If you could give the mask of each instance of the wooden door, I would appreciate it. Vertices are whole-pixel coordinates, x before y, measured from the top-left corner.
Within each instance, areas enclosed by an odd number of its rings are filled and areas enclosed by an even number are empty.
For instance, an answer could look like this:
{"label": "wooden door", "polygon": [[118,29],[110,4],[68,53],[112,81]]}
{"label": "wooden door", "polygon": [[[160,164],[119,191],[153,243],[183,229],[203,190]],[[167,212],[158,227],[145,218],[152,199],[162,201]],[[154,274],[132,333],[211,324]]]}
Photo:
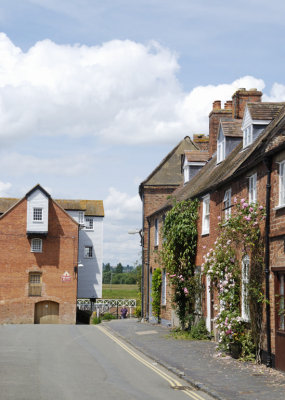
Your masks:
{"label": "wooden door", "polygon": [[42,301],[35,304],[35,324],[58,324],[59,322],[59,304],[55,302],[49,301]]}
{"label": "wooden door", "polygon": [[285,371],[285,315],[284,311],[285,299],[285,271],[276,273],[276,305],[275,309],[276,313],[275,323],[276,329],[276,349],[275,354],[276,368]]}

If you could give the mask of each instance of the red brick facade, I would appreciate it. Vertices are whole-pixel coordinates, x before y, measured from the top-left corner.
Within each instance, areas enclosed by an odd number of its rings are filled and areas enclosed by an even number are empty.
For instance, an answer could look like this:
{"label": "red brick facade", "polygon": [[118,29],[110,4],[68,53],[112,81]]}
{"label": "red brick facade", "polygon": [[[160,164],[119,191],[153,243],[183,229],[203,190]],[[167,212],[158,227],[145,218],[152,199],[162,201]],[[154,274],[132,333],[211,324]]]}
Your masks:
{"label": "red brick facade", "polygon": [[[56,305],[58,312],[57,322],[67,324],[76,322],[76,306],[77,284],[74,268],[77,264],[78,236],[78,224],[62,209],[51,199],[49,199],[49,226],[47,236],[42,236],[42,252],[31,252],[31,237],[27,236],[27,199],[25,198],[0,218],[0,251],[1,255],[0,266],[0,323],[35,323],[35,317],[36,304],[45,301],[42,305],[47,308]],[[31,272],[40,273],[41,281],[41,296],[29,296],[29,277]],[[62,278],[65,272],[68,278]]]}
{"label": "red brick facade", "polygon": [[[234,94],[232,102],[227,102],[224,109],[221,109],[221,103],[216,101],[209,116],[209,153],[214,157],[210,161],[211,167],[205,166],[205,173],[198,174],[191,189],[192,182],[187,183],[189,196],[186,188],[179,188],[172,194],[178,201],[187,199],[196,198],[200,199],[199,217],[197,225],[198,231],[196,266],[201,266],[204,261],[203,256],[213,247],[219,231],[218,220],[224,217],[224,198],[226,190],[231,189],[231,197],[232,211],[235,206],[233,199],[249,199],[249,177],[257,173],[256,201],[265,208],[267,203],[267,192],[270,188],[268,181],[270,177],[271,188],[269,203],[270,216],[269,223],[269,289],[269,305],[264,305],[263,328],[263,352],[266,357],[272,358],[278,368],[285,370],[285,330],[280,328],[280,316],[278,312],[278,288],[280,284],[280,275],[285,276],[285,205],[279,205],[280,189],[280,162],[285,161],[284,131],[285,131],[285,109],[284,107],[276,117],[276,122],[269,125],[264,131],[264,136],[249,152],[249,156],[243,156],[244,151],[241,145],[229,155],[230,162],[226,160],[219,168],[215,158],[217,146],[217,137],[220,118],[229,118],[242,119],[247,101],[254,101],[259,103],[261,99],[261,93],[252,89],[248,91],[242,89]],[[149,258],[149,267],[152,269],[160,266],[156,251],[161,249],[161,237],[158,248],[154,243],[156,218],[162,227],[163,216],[171,206],[169,202],[165,202],[164,207],[159,206],[150,217],[150,252],[144,256]],[[219,307],[216,291],[210,300],[209,295],[205,284],[205,291],[202,296],[203,305],[202,309],[205,319],[209,310],[209,304],[211,304],[211,313],[212,327],[214,328],[214,318]],[[202,234],[203,204],[203,197],[208,193],[210,197],[210,229],[208,234]],[[161,318],[173,322],[173,313],[171,309],[171,293],[168,285],[167,304],[161,308]],[[272,167],[272,172],[268,171],[268,162],[268,158]],[[213,180],[207,181],[206,176],[212,174]],[[264,281],[264,289],[266,280],[266,264],[265,262]],[[264,221],[263,231],[264,237],[266,233]],[[266,335],[270,328],[270,338]],[[234,171],[233,175],[229,174],[230,169]],[[202,183],[199,185],[199,176]],[[240,259],[244,256],[240,253]]]}

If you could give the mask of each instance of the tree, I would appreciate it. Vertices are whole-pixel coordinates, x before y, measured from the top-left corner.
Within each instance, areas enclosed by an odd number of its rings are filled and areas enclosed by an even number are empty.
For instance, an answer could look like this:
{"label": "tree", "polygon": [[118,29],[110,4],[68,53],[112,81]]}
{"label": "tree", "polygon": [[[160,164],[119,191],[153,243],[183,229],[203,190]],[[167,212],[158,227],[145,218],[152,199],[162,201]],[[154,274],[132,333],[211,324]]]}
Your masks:
{"label": "tree", "polygon": [[123,273],[123,267],[121,263],[118,263],[115,270],[115,273]]}
{"label": "tree", "polygon": [[104,264],[103,269],[104,272],[110,272],[111,270],[111,268],[110,263],[106,263],[108,264]]}

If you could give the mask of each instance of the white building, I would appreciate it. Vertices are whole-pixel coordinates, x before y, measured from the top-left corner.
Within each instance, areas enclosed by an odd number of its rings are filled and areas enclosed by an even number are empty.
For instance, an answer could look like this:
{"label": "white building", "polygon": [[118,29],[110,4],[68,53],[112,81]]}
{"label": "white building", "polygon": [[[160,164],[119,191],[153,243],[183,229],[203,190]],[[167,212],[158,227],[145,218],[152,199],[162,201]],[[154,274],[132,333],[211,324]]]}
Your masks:
{"label": "white building", "polygon": [[80,224],[79,236],[78,259],[78,298],[86,298],[93,299],[102,297],[102,275],[103,253],[103,224],[104,212],[103,201],[99,200],[56,200],[57,203],[72,217]]}

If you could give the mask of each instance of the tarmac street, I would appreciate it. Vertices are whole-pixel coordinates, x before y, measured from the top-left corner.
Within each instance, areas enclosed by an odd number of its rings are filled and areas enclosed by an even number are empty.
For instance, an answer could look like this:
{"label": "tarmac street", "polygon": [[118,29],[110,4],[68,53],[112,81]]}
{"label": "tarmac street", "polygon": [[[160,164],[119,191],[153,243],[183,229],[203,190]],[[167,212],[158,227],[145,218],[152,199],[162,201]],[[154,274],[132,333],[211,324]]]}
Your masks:
{"label": "tarmac street", "polygon": [[137,350],[116,335],[106,329],[106,325],[98,326],[76,325],[1,325],[0,330],[0,400],[85,400],[89,399],[124,400],[167,399],[180,400],[186,399],[203,400],[211,400],[212,397],[198,390],[171,372]]}

